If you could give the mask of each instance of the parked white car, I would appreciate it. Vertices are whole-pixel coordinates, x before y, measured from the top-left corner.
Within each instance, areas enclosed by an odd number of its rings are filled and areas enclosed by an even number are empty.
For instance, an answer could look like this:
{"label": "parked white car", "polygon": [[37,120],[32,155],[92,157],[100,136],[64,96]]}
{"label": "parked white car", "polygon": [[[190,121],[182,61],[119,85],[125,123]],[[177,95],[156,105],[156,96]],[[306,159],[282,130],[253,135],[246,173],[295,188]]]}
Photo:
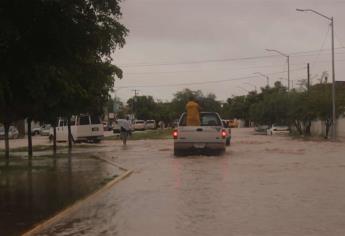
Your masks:
{"label": "parked white car", "polygon": [[267,128],[267,135],[271,135],[284,134],[289,134],[290,131],[288,126],[280,125],[273,124],[268,130]]}
{"label": "parked white car", "polygon": [[[17,139],[19,137],[19,133],[18,129],[14,126],[10,126],[9,128],[9,132],[8,133],[9,139]],[[5,137],[5,131],[4,127],[0,127],[0,139],[4,139]]]}
{"label": "parked white car", "polygon": [[134,130],[145,130],[145,121],[143,120],[135,120],[133,126],[134,126]]}
{"label": "parked white car", "polygon": [[[99,116],[93,116],[86,114],[80,114],[82,115],[73,116],[71,120],[71,129],[72,137],[74,142],[100,142],[104,136],[103,125]],[[68,127],[66,119],[60,118],[58,122],[58,126],[56,128],[56,141],[68,141]],[[50,136],[52,136],[52,128],[51,130]]]}
{"label": "parked white car", "polygon": [[51,132],[52,126],[49,124],[44,124],[46,125],[42,125],[40,128],[40,135],[43,136],[49,136],[50,132]]}
{"label": "parked white car", "polygon": [[218,113],[212,112],[200,112],[200,126],[186,126],[186,113],[182,114],[179,120],[178,127],[173,131],[174,143],[174,155],[179,156],[191,151],[200,151],[205,152],[214,151],[218,153],[221,153],[225,151],[227,133],[223,125],[220,117]]}
{"label": "parked white car", "polygon": [[33,136],[36,135],[40,134],[41,127],[34,127],[32,128],[31,129],[31,133]]}
{"label": "parked white car", "polygon": [[[118,119],[114,121],[112,125],[113,134],[114,133],[120,133],[121,128],[120,125],[122,121],[125,121],[125,119]],[[128,121],[130,124],[131,131],[135,130],[134,129],[133,125],[131,121],[132,120],[128,120]]]}
{"label": "parked white car", "polygon": [[145,126],[146,129],[156,129],[157,128],[156,123],[156,121],[154,120],[147,120]]}

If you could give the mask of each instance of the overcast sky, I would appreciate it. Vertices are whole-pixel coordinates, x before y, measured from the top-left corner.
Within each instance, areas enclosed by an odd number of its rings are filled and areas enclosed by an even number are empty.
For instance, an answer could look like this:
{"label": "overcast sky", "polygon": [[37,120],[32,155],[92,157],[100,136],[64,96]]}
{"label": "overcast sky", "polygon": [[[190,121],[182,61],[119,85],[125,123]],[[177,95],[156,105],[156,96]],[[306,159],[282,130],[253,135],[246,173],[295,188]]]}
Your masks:
{"label": "overcast sky", "polygon": [[266,48],[275,49],[290,55],[290,67],[292,84],[296,87],[300,79],[306,78],[306,63],[310,62],[313,80],[316,84],[323,71],[328,71],[331,76],[331,32],[328,20],[312,13],[304,12],[297,12],[295,8],[311,8],[335,19],[336,75],[336,80],[344,80],[345,50],[343,46],[345,42],[345,0],[126,0],[121,4],[123,15],[122,22],[129,28],[130,32],[125,47],[115,52],[114,56],[114,63],[120,66],[124,72],[124,78],[115,82],[116,95],[125,101],[135,93],[131,90],[138,89],[140,95],[152,95],[155,99],[170,100],[176,92],[184,88],[199,89],[206,93],[214,93],[220,101],[232,96],[244,94],[248,91],[266,85],[266,80],[262,77],[255,77],[252,73],[259,72],[269,75],[271,85],[279,79],[287,86],[287,67],[286,58],[278,54],[264,51]]}

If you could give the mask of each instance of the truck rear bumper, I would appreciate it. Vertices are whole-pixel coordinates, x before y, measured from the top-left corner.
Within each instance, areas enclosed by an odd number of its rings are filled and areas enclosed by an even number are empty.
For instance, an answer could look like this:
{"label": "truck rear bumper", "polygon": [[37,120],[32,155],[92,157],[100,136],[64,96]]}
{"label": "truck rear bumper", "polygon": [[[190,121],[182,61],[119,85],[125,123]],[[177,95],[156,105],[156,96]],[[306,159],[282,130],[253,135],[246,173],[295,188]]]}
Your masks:
{"label": "truck rear bumper", "polygon": [[174,149],[177,150],[224,150],[225,148],[225,141],[223,142],[211,142],[213,143],[205,142],[176,142],[175,140],[174,145]]}

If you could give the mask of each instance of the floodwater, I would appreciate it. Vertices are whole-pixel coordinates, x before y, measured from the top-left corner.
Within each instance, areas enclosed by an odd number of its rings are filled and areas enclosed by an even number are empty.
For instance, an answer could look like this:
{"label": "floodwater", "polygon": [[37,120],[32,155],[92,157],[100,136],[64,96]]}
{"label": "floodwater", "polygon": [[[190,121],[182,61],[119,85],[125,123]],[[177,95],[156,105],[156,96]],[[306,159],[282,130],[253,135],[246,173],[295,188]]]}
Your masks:
{"label": "floodwater", "polygon": [[345,235],[345,148],[343,143],[293,140],[288,137],[273,137],[254,135],[250,129],[233,129],[233,143],[222,156],[194,156],[174,158],[172,154],[172,140],[138,141],[129,141],[127,147],[123,148],[110,142],[105,142],[109,147],[102,157],[111,159],[130,169],[134,169],[134,173],[108,191],[100,194],[96,200],[86,204],[71,215],[41,232],[40,235],[119,235],[124,236],[149,235],[180,235],[184,236],[205,235]]}
{"label": "floodwater", "polygon": [[66,154],[60,153],[54,158],[51,156],[41,156],[35,159],[30,162],[22,158],[13,158],[7,163],[4,159],[0,159],[0,235],[18,235],[27,230],[39,222],[51,216],[58,211],[99,188],[108,180],[119,174],[119,170],[103,162],[84,154],[77,154],[77,149],[74,154]]}

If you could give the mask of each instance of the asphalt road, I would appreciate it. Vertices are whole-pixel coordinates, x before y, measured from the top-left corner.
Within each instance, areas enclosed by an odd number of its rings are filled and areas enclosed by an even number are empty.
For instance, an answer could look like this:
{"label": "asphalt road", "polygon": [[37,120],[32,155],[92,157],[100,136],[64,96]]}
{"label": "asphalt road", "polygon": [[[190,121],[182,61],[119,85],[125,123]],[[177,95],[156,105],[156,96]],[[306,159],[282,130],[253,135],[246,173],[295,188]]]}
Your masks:
{"label": "asphalt road", "polygon": [[122,147],[119,142],[113,141],[104,142],[108,147],[93,153],[135,170],[132,175],[101,195],[97,199],[41,233],[41,235],[157,235],[297,235],[345,235],[345,144],[320,141],[309,141],[293,140],[288,137],[271,137],[253,134],[251,129],[233,129],[233,142],[223,156],[193,156],[174,158],[172,154],[172,140],[144,141],[129,141],[127,147]]}

